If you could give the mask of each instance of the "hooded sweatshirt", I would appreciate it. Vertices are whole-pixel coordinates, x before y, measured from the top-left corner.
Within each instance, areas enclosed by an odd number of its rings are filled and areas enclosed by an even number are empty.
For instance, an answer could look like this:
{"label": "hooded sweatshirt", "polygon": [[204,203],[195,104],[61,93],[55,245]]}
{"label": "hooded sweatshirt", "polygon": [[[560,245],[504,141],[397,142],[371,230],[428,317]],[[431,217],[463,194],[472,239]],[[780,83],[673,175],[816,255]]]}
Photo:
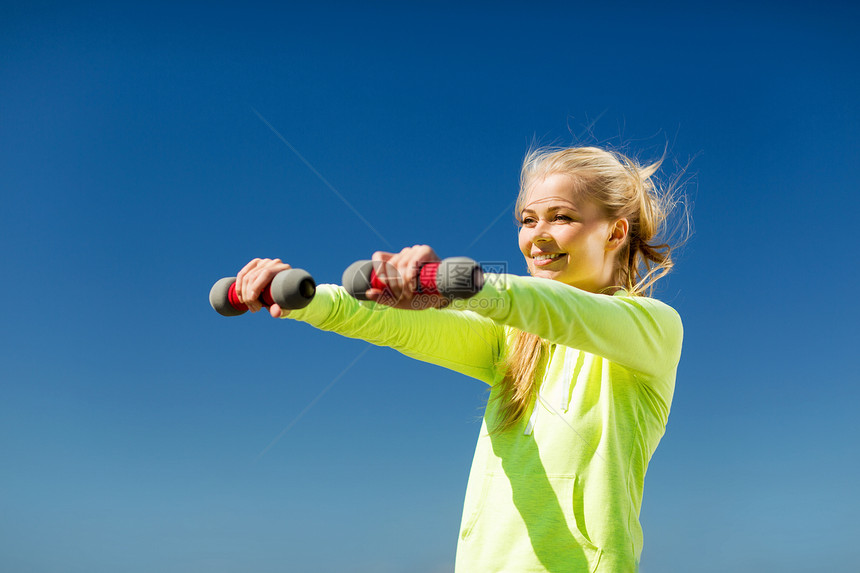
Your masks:
{"label": "hooded sweatshirt", "polygon": [[[456,557],[456,573],[546,572],[561,573],[637,571],[643,543],[639,516],[647,465],[665,430],[672,399],[683,334],[681,320],[672,308],[654,299],[617,292],[613,295],[593,294],[552,280],[501,274],[486,274],[484,288],[471,299],[455,301],[445,310],[401,310],[353,299],[339,286],[321,285],[309,307],[289,312],[288,318],[304,321],[316,327],[398,350],[405,355],[460,372],[491,385],[490,394],[468,481]],[[504,360],[519,331],[537,334],[545,343],[537,373],[538,391],[525,415],[510,429],[494,432],[499,414],[499,384],[505,377]]]}

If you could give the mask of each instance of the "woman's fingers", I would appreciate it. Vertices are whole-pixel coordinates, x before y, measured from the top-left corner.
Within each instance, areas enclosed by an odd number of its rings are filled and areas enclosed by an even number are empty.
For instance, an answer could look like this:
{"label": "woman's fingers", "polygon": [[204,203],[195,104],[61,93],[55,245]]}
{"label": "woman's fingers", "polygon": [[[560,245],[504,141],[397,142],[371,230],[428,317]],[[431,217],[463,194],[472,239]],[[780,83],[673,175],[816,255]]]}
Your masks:
{"label": "woman's fingers", "polygon": [[235,285],[235,293],[238,299],[244,303],[245,303],[243,296],[245,282],[245,278],[262,260],[258,258],[255,258],[244,266],[237,275]]}
{"label": "woman's fingers", "polygon": [[370,293],[370,299],[383,304],[387,304],[393,306],[400,297],[403,286],[403,281],[398,269],[397,265],[401,255],[387,252],[377,251],[372,256],[374,274],[380,283],[381,282],[386,288],[372,288],[367,292]]}
{"label": "woman's fingers", "polygon": [[280,271],[290,269],[290,265],[284,263],[279,259],[274,259],[258,266],[251,281],[251,287],[258,297]]}
{"label": "woman's fingers", "polygon": [[[257,312],[265,306],[258,300],[264,290],[278,273],[291,268],[288,264],[283,263],[280,259],[261,259],[257,258],[248,263],[237,275],[235,290],[238,299],[252,312]],[[281,316],[281,310],[279,306],[277,315]]]}
{"label": "woman's fingers", "polygon": [[[430,299],[418,292],[419,275],[421,266],[429,262],[436,262],[440,260],[431,247],[424,245],[417,245],[403,249],[397,254],[382,252],[376,252],[373,256],[375,274],[386,287],[385,289],[372,288],[365,293],[368,299],[378,303],[399,308],[428,308],[432,306],[439,306],[439,302],[436,298]],[[419,295],[423,297],[421,301],[415,298]]]}

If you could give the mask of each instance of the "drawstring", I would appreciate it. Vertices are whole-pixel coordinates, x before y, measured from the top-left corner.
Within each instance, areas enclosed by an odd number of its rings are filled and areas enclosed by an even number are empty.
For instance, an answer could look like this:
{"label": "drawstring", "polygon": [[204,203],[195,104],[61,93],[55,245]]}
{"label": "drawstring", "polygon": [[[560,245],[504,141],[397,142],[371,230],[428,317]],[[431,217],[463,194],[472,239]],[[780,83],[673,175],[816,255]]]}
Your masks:
{"label": "drawstring", "polygon": [[[532,413],[524,431],[524,435],[532,435],[538,415],[540,401],[542,403],[541,393],[543,389],[542,383],[538,388],[534,404]],[[549,359],[544,372],[549,375],[552,371],[552,367],[555,356],[556,345],[554,344],[549,347]]]}
{"label": "drawstring", "polygon": [[573,366],[570,359],[571,357],[566,348],[564,350],[564,357],[562,378],[562,382],[560,385],[560,390],[561,392],[558,403],[561,411],[566,413],[568,411],[570,400],[570,389],[573,373]]}
{"label": "drawstring", "polygon": [[[574,371],[576,367],[576,359],[580,357],[581,352],[576,352],[565,347],[561,347],[562,357],[562,361],[561,378],[559,386],[559,392],[557,404],[561,413],[566,413],[569,408],[571,397],[571,388]],[[524,435],[532,435],[538,416],[539,407],[541,403],[547,404],[541,393],[543,388],[541,384],[538,389],[535,402],[532,413],[524,430]],[[545,371],[551,375],[553,359],[556,359],[555,350],[560,347],[553,345],[550,350],[550,358]]]}

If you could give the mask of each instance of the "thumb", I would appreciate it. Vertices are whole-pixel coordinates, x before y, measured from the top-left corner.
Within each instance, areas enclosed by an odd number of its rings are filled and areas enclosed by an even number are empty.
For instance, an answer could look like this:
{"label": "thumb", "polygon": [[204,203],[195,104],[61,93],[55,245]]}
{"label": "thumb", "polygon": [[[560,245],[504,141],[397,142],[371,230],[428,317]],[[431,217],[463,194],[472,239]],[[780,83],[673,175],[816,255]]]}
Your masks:
{"label": "thumb", "polygon": [[284,310],[276,303],[269,306],[269,312],[273,318],[283,318],[289,314],[289,310]]}

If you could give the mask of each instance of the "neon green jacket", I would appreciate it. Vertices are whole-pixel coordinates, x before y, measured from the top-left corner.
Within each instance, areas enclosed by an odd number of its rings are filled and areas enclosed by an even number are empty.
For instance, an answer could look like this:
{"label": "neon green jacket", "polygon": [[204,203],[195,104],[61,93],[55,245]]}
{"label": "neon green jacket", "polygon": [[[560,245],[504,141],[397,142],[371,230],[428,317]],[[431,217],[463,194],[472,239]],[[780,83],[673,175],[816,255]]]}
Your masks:
{"label": "neon green jacket", "polygon": [[448,310],[399,310],[353,299],[340,287],[321,285],[311,305],[288,316],[324,329],[392,348],[417,359],[443,366],[483,381],[494,387],[505,375],[500,365],[517,329],[536,334],[549,344],[539,371],[539,395],[517,427],[503,432],[488,433],[498,412],[492,387],[468,482],[455,566],[459,573],[538,572],[635,572],[643,545],[639,518],[646,467],[664,432],[671,403],[682,340],[682,321],[672,308],[656,300],[618,292],[614,296],[593,294],[550,280],[487,273],[483,290],[471,299],[455,302]]}

